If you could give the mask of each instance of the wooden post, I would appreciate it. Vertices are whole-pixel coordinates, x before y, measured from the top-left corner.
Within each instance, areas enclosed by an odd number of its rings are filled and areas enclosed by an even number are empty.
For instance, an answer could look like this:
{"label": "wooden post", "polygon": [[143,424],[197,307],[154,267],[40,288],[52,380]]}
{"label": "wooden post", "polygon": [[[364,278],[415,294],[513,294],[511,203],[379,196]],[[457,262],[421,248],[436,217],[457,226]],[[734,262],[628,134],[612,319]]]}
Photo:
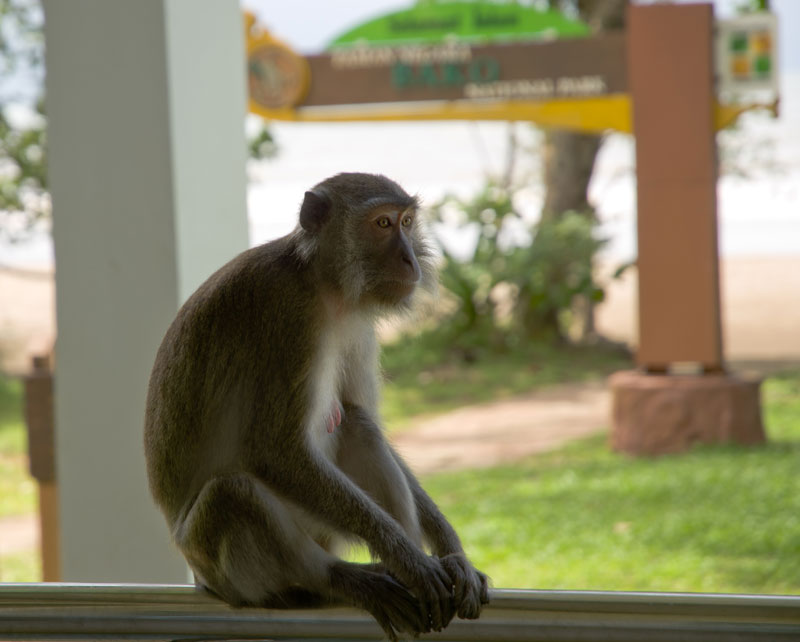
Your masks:
{"label": "wooden post", "polygon": [[697,362],[707,370],[722,370],[722,349],[718,263],[716,201],[716,149],[713,123],[712,8],[709,4],[685,5],[631,6],[628,23],[628,64],[636,149],[640,338],[637,360],[646,370],[664,370],[673,362]]}
{"label": "wooden post", "polygon": [[42,579],[46,582],[59,582],[62,578],[61,574],[60,535],[58,489],[56,482],[39,482],[40,547],[42,558]]}
{"label": "wooden post", "polygon": [[[740,380],[724,373],[719,286],[716,197],[717,160],[713,116],[715,104],[712,50],[713,16],[711,4],[630,6],[628,16],[628,71],[636,141],[637,179],[639,311],[639,345],[637,360],[642,372],[618,373],[611,378],[613,423],[612,447],[635,454],[655,454],[685,450],[697,442],[733,441],[752,444],[765,440],[760,415],[758,382]],[[682,376],[670,374],[676,364],[690,362],[697,374]]]}
{"label": "wooden post", "polygon": [[31,475],[36,479],[39,491],[40,546],[42,566],[42,577],[45,582],[55,582],[61,580],[60,559],[58,506],[54,447],[53,380],[51,359],[47,356],[37,356],[32,359],[33,372],[25,378],[24,414],[28,433],[29,467]]}

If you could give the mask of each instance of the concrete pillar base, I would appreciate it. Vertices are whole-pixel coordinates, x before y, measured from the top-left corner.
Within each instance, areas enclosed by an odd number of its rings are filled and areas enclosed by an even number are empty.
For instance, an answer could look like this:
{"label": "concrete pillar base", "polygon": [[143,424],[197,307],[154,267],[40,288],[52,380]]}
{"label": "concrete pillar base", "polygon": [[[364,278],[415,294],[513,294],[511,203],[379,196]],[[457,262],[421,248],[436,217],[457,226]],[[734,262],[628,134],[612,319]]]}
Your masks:
{"label": "concrete pillar base", "polygon": [[699,375],[695,376],[646,374],[638,371],[622,371],[612,375],[609,380],[612,396],[612,422],[611,445],[614,450],[635,455],[655,455],[683,452],[698,444],[724,443],[753,444],[763,443],[766,439],[761,418],[760,397],[760,380],[742,378],[727,374]]}

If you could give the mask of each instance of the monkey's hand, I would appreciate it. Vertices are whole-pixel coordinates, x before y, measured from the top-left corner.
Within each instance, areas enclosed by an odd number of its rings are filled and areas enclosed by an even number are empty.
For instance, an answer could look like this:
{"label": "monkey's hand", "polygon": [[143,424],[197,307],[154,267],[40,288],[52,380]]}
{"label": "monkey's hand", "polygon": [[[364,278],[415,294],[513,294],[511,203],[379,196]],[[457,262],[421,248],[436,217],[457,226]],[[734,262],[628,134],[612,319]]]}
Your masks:
{"label": "monkey's hand", "polygon": [[453,585],[454,603],[459,618],[466,619],[474,619],[478,618],[484,605],[489,603],[488,586],[488,579],[486,575],[478,570],[472,565],[463,552],[456,552],[440,558],[441,565],[447,572]]}
{"label": "monkey's hand", "polygon": [[392,574],[397,576],[417,598],[422,616],[427,626],[418,633],[424,633],[432,631],[440,631],[449,624],[456,612],[452,589],[453,585],[450,576],[436,556],[429,557],[421,553],[406,572],[397,573],[394,569]]}

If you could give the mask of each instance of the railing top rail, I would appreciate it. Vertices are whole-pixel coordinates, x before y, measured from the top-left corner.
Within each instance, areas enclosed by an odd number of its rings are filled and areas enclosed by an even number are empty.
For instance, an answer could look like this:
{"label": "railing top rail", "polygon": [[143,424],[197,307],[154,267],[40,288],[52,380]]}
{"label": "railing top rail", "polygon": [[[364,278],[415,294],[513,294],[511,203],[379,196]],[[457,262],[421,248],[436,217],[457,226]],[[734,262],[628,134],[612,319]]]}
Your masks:
{"label": "railing top rail", "polygon": [[[380,630],[368,616],[352,609],[281,610],[233,609],[188,585],[103,584],[0,584],[0,640],[84,639],[91,640],[112,637],[173,640],[185,638],[222,639],[380,639]],[[491,603],[477,622],[454,621],[445,631],[430,638],[440,640],[525,640],[533,642],[596,640],[630,642],[634,640],[720,642],[739,640],[800,640],[800,596],[516,590],[493,590]]]}

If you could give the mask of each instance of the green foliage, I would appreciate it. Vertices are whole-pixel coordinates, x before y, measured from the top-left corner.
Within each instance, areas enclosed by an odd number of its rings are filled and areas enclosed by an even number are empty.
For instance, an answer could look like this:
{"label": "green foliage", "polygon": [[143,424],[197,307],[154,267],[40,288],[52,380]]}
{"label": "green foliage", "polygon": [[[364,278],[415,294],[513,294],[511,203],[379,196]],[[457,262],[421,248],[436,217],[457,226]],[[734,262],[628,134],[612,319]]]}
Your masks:
{"label": "green foliage", "polygon": [[509,191],[489,181],[482,191],[470,201],[462,201],[454,197],[447,198],[432,210],[434,221],[442,222],[450,215],[455,215],[455,222],[460,225],[475,227],[479,232],[473,253],[466,261],[458,260],[442,245],[444,261],[440,271],[440,279],[443,286],[457,298],[458,309],[449,320],[456,335],[491,335],[496,329],[496,317],[497,299],[492,297],[493,288],[500,282],[506,271],[506,257],[498,242],[498,236],[505,228],[509,219],[516,216]]}
{"label": "green foliage", "polygon": [[[20,239],[39,222],[47,218],[50,213],[50,203],[47,191],[46,166],[46,137],[43,118],[27,126],[14,126],[7,116],[7,112],[0,108],[0,165],[6,169],[0,176],[0,237],[13,241]],[[40,103],[39,114],[43,116]]]}
{"label": "green foliage", "polygon": [[42,73],[43,45],[42,29],[43,19],[40,4],[34,0],[0,0],[0,87],[0,240],[16,241],[22,238],[51,212],[47,191],[45,123],[43,111],[43,82]]}
{"label": "green foliage", "polygon": [[[43,13],[38,0],[0,0],[0,104],[0,240],[13,241],[23,240],[43,222],[49,220],[51,210],[46,171],[46,124],[43,95]],[[263,123],[247,142],[250,157],[256,159],[272,158],[277,152],[277,146],[268,128]]]}
{"label": "green foliage", "polygon": [[514,191],[490,181],[472,200],[464,201],[450,196],[432,210],[434,220],[440,223],[448,221],[477,230],[477,241],[471,256],[464,260],[458,259],[443,247],[444,264],[441,269],[441,283],[456,299],[456,309],[446,321],[452,326],[455,343],[481,343],[500,347],[521,338],[560,342],[566,342],[571,319],[569,315],[577,300],[602,301],[604,292],[593,276],[593,257],[604,242],[596,237],[594,219],[581,213],[567,212],[554,219],[533,224],[527,223],[514,204]]}
{"label": "green foliage", "polygon": [[493,577],[495,586],[558,589],[697,591],[800,594],[800,479],[796,473],[800,452],[800,372],[769,378],[764,387],[765,415],[770,441],[766,446],[751,448],[728,446],[700,447],[687,454],[651,459],[635,459],[609,452],[603,436],[575,442],[563,449],[507,467],[434,476],[424,483],[454,524],[475,564]]}
{"label": "green foliage", "polygon": [[737,12],[743,14],[770,10],[770,4],[769,0],[739,0],[735,6]]}
{"label": "green foliage", "polygon": [[264,123],[260,123],[258,131],[247,139],[249,157],[255,160],[260,160],[274,158],[278,152],[278,147],[273,135]]}
{"label": "green foliage", "polygon": [[595,281],[593,271],[593,257],[604,242],[594,237],[595,223],[589,216],[575,212],[566,212],[556,220],[543,222],[538,225],[533,244],[530,249],[517,248],[512,256],[512,266],[509,272],[519,290],[515,311],[519,318],[519,326],[529,337],[546,337],[565,340],[568,330],[569,314],[578,296],[595,303],[603,301],[604,291]]}
{"label": "green foliage", "polygon": [[37,75],[41,81],[41,68],[43,60],[43,37],[42,33],[43,17],[42,9],[38,0],[0,0],[0,69],[0,76],[2,80],[0,96],[4,102],[10,98],[8,86],[14,80],[13,73],[27,73],[33,70],[39,70]]}

